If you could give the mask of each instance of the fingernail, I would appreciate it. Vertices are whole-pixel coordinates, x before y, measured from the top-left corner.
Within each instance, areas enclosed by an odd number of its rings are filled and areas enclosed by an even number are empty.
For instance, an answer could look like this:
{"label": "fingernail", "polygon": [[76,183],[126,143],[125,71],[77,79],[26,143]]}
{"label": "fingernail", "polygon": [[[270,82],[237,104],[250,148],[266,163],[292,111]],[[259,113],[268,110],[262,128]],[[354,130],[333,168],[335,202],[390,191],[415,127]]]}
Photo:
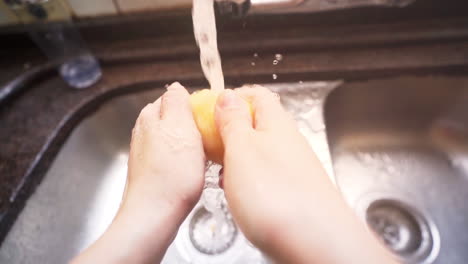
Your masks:
{"label": "fingernail", "polygon": [[222,108],[226,108],[239,107],[242,103],[241,98],[235,94],[235,92],[229,89],[226,89],[221,96],[220,107]]}

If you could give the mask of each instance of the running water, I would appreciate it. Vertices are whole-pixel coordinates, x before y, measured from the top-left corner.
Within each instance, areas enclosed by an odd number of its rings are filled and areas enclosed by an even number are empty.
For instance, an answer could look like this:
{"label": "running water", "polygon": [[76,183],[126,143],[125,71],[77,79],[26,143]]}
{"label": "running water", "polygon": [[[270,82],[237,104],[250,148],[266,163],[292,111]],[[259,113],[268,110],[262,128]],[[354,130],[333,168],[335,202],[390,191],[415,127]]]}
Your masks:
{"label": "running water", "polygon": [[[214,0],[193,0],[193,6],[192,13],[195,39],[200,49],[200,59],[202,68],[205,76],[210,84],[212,90],[221,91],[224,89],[224,78],[222,70],[221,61],[217,45],[217,36],[214,6]],[[222,189],[218,185],[221,166],[208,161],[205,174],[205,185],[201,199],[203,205],[210,214],[210,221],[213,226],[225,226],[229,221],[229,213],[224,209],[223,202],[225,202],[224,193]],[[211,235],[218,235],[214,233]],[[221,230],[216,231],[220,232]]]}
{"label": "running water", "polygon": [[220,91],[224,89],[224,78],[221,64],[221,60],[218,49],[217,42],[217,36],[214,6],[214,0],[193,0],[192,18],[193,18],[194,33],[197,44],[200,49],[200,59],[202,68],[205,76],[210,84],[212,90]]}

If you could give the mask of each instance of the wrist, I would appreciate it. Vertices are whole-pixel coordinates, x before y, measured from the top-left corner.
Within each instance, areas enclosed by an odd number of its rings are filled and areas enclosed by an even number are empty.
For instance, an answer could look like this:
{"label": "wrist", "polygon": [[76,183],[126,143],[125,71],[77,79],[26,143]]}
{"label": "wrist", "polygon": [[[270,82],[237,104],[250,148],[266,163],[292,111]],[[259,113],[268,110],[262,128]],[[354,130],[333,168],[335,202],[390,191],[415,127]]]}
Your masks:
{"label": "wrist", "polygon": [[128,212],[134,214],[143,215],[147,217],[152,217],[154,214],[159,215],[162,213],[177,218],[175,220],[182,218],[182,220],[188,215],[198,200],[194,195],[180,195],[175,192],[160,188],[149,187],[147,183],[132,182],[132,184],[127,183],[119,212],[119,214]]}
{"label": "wrist", "polygon": [[159,229],[161,225],[170,228],[177,228],[183,221],[190,212],[193,207],[191,204],[181,200],[174,199],[170,199],[166,197],[159,197],[154,195],[150,196],[146,196],[140,193],[133,195],[130,192],[124,199],[118,212],[115,221],[122,219],[124,219],[120,221],[125,222],[130,221],[136,225],[137,224],[149,232],[154,229]]}
{"label": "wrist", "polygon": [[167,249],[172,242],[176,235],[178,228],[190,211],[190,209],[182,203],[174,203],[164,200],[156,200],[151,203],[145,202],[139,197],[133,200],[132,196],[127,196],[123,202],[112,224],[94,246],[92,251],[97,252],[104,258],[102,262],[125,263],[159,263],[162,259]]}

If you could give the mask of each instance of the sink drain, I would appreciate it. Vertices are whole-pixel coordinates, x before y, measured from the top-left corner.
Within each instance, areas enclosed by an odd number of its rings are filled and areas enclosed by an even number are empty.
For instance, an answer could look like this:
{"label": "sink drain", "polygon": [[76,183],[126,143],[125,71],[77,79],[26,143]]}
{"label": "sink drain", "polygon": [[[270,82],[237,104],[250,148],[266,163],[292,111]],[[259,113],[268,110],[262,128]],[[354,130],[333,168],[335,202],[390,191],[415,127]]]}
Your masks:
{"label": "sink drain", "polygon": [[200,252],[209,255],[215,255],[223,253],[231,247],[234,242],[237,235],[237,228],[229,215],[225,214],[215,215],[205,209],[206,208],[201,207],[194,214],[189,226],[189,233],[190,239],[194,247]]}
{"label": "sink drain", "polygon": [[400,202],[392,200],[379,200],[372,203],[368,208],[366,214],[366,220],[371,229],[375,232],[383,243],[395,254],[404,260],[411,263],[420,263],[426,260],[432,254],[434,247],[434,241],[430,226],[424,217],[414,209],[407,206]]}

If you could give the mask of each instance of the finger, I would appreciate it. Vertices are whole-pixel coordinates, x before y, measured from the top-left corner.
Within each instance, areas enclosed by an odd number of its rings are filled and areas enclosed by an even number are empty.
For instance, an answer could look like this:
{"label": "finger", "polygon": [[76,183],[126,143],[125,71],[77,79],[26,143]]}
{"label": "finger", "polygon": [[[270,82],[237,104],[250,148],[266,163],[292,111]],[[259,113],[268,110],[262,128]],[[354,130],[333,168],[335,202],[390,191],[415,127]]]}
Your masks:
{"label": "finger", "polygon": [[215,119],[218,130],[219,131],[224,144],[227,148],[233,141],[240,140],[253,130],[252,124],[252,120],[248,103],[239,96],[233,90],[225,90],[218,99],[215,111]]}
{"label": "finger", "polygon": [[145,106],[141,111],[137,119],[136,126],[135,124],[134,132],[136,133],[140,130],[148,127],[151,125],[159,123],[160,119],[160,117],[161,111],[160,113],[161,105],[161,98],[159,98],[153,103],[151,103]]}
{"label": "finger", "polygon": [[158,126],[160,119],[160,112],[161,98],[153,103],[149,104],[143,108],[138,117],[135,126],[132,131],[131,144],[130,157],[130,161],[133,160],[133,155],[141,156],[144,151],[145,138],[147,138],[149,133],[150,134],[155,131],[154,127]]}
{"label": "finger", "polygon": [[189,101],[189,93],[180,83],[176,82],[167,88],[167,92],[162,96],[161,109],[161,120],[167,121],[171,123],[181,125],[195,125],[193,119],[192,112]]}
{"label": "finger", "polygon": [[289,121],[289,117],[287,113],[282,106],[278,95],[272,92],[268,89],[264,87],[257,85],[252,86],[246,86],[241,88],[235,89],[237,93],[246,100],[251,103],[253,109],[255,114],[254,121],[254,126],[256,130],[266,130],[274,128],[280,126],[284,126],[284,121]]}

